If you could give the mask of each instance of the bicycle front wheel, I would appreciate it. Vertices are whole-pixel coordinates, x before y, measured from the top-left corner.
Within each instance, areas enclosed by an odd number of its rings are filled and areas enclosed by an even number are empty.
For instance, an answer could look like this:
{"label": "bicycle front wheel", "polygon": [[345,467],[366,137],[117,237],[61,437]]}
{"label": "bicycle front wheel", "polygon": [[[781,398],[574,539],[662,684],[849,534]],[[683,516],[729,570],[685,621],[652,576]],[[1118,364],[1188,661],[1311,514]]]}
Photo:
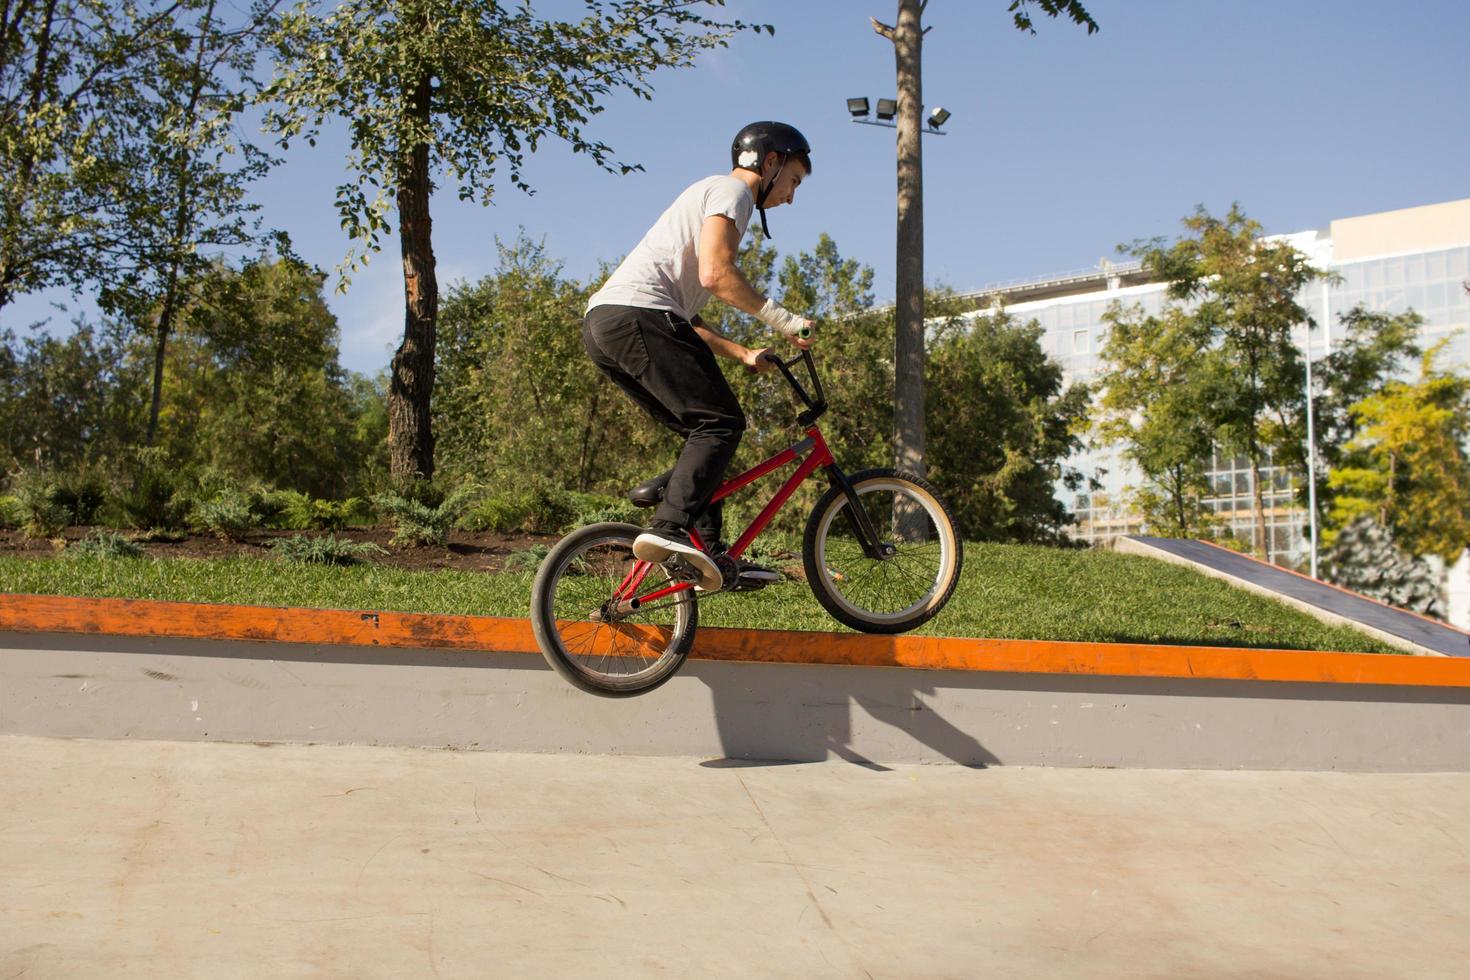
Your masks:
{"label": "bicycle front wheel", "polygon": [[862,549],[849,499],[841,489],[833,486],[817,503],[806,525],[803,553],[807,582],[819,603],[838,621],[863,632],[890,634],[911,630],[939,614],[958,584],[963,558],[961,541],[949,511],[927,480],[891,469],[871,469],[848,478],[885,553],[873,558]]}
{"label": "bicycle front wheel", "polygon": [[630,524],[602,523],[581,528],[562,539],[543,560],[532,589],[532,625],[539,647],[550,666],[566,680],[586,692],[614,698],[647,692],[667,681],[680,667],[692,646],[697,622],[697,604],[690,588],[630,610],[618,595],[638,566],[647,569],[636,591],[642,596],[674,584],[660,565],[641,563],[632,555],[633,541],[644,529]]}

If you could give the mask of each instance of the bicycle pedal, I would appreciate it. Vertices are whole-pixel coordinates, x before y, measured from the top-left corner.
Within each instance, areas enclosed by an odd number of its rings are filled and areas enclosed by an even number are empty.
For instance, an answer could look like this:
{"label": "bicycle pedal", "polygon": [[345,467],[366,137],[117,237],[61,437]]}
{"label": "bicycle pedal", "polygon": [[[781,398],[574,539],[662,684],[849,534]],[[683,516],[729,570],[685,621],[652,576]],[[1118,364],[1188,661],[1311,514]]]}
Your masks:
{"label": "bicycle pedal", "polygon": [[688,583],[698,583],[703,577],[701,572],[686,559],[678,555],[674,555],[664,561],[662,566],[673,580]]}

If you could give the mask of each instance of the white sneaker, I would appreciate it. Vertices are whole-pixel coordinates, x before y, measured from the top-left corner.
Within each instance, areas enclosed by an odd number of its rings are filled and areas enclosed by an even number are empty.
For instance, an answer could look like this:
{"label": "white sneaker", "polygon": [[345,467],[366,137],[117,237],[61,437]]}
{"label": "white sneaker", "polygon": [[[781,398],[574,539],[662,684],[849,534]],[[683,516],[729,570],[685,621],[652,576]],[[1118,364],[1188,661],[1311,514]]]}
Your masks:
{"label": "white sneaker", "polygon": [[638,559],[651,562],[662,563],[675,556],[682,558],[699,573],[698,587],[708,592],[719,591],[723,584],[721,572],[710,556],[693,544],[686,531],[670,528],[655,528],[643,532],[634,541],[632,552]]}

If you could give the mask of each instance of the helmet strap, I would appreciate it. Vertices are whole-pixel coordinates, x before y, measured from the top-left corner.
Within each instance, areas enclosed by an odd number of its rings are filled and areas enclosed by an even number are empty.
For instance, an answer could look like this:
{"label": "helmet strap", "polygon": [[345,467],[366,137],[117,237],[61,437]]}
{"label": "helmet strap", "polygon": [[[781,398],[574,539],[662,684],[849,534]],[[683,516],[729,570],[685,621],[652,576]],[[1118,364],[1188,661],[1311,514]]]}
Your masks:
{"label": "helmet strap", "polygon": [[761,218],[763,236],[768,239],[772,237],[769,231],[764,203],[770,191],[779,177],[790,156],[782,153],[780,165],[769,181],[762,183],[755,202]]}

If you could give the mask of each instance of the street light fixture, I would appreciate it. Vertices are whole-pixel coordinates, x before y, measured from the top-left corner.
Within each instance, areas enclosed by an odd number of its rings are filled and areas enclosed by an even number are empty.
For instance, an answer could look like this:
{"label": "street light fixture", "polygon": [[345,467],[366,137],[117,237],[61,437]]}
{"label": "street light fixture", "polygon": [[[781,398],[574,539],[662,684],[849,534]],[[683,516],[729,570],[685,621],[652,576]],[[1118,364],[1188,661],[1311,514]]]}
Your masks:
{"label": "street light fixture", "polygon": [[[876,101],[876,119],[868,118],[870,103],[866,97],[846,99],[846,104],[851,117],[850,122],[896,129],[897,99],[881,98]],[[948,135],[940,129],[953,114],[948,110],[937,106],[928,115],[925,126],[919,128],[922,135]]]}

